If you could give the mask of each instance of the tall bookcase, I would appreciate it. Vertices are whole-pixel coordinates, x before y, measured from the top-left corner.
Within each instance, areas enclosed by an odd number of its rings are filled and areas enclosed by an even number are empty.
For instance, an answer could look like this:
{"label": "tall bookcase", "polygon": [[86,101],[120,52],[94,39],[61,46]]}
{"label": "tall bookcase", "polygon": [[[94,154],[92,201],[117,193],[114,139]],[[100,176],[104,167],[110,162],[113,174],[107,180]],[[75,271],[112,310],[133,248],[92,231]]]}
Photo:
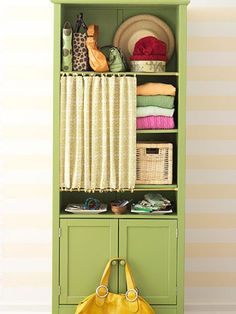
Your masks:
{"label": "tall bookcase", "polygon": [[[121,0],[53,0],[54,6],[54,99],[53,156],[53,247],[53,314],[73,314],[78,303],[89,294],[93,293],[98,285],[104,266],[110,257],[120,257],[125,258],[130,262],[140,293],[153,307],[158,314],[184,314],[184,239],[185,183],[185,137],[186,71],[186,15],[188,0],[139,0],[135,1]],[[111,213],[98,215],[83,215],[69,214],[64,211],[66,204],[83,200],[90,195],[84,192],[60,192],[59,180],[60,88],[61,62],[61,30],[64,22],[68,20],[73,26],[78,12],[83,12],[87,24],[98,24],[100,29],[99,46],[111,44],[116,29],[123,21],[132,16],[140,14],[152,14],[164,20],[171,28],[175,37],[175,51],[165,73],[136,73],[138,84],[145,82],[160,82],[173,84],[177,89],[175,119],[176,128],[168,130],[137,130],[137,141],[164,141],[173,143],[174,151],[173,174],[173,185],[137,185],[133,194],[128,191],[122,193],[110,192],[92,195],[108,203],[113,199],[132,198],[137,201],[148,191],[158,191],[176,203],[176,209],[174,213],[169,215],[137,215],[133,214],[115,215]],[[118,262],[114,267],[110,289],[116,293],[125,291],[124,274],[124,266]]]}

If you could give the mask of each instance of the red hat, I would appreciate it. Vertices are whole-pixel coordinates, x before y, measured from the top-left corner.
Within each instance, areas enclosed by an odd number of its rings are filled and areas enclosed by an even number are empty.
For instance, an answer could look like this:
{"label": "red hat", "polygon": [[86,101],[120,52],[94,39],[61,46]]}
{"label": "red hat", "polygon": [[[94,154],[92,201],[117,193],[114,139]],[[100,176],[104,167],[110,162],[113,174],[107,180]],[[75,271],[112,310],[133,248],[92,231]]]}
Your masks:
{"label": "red hat", "polygon": [[162,41],[152,36],[147,36],[137,41],[134,47],[133,54],[130,58],[130,60],[154,60],[167,61],[167,51],[166,44]]}

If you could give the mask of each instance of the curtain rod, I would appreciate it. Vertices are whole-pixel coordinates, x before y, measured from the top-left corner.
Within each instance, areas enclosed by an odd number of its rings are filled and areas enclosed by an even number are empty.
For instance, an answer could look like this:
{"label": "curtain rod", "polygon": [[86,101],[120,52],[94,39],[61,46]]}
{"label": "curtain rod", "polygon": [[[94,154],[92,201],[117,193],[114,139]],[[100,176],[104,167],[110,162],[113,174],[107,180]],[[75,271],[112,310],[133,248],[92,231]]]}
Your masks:
{"label": "curtain rod", "polygon": [[119,76],[132,76],[136,77],[136,73],[130,72],[61,72],[61,76]]}

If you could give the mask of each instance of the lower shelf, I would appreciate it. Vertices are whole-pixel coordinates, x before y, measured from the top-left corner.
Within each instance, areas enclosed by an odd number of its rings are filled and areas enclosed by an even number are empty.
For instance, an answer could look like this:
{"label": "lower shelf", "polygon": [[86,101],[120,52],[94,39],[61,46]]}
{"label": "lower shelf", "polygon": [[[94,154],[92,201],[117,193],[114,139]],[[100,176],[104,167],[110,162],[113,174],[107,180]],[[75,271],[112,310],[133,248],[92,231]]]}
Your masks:
{"label": "lower shelf", "polygon": [[144,219],[142,218],[149,219],[176,219],[179,217],[175,214],[149,214],[131,214],[133,213],[125,214],[115,214],[111,213],[107,212],[109,213],[95,214],[76,214],[66,213],[60,214],[60,218],[69,219],[67,218],[77,219],[79,218],[82,219],[88,218],[95,219],[93,218],[100,219]]}
{"label": "lower shelf", "polygon": [[[177,202],[178,192],[174,190],[171,191],[162,189],[161,191],[151,192],[153,191],[146,191],[140,190],[133,193],[129,192],[107,192],[101,193],[97,192],[93,193],[77,192],[60,192],[60,218],[91,218],[91,216],[94,218],[143,218],[145,217],[150,218],[156,217],[155,218],[162,217],[163,218],[170,219],[168,217],[176,218],[176,215],[180,213]],[[120,200],[128,200],[133,203],[137,203],[140,201],[145,199],[145,194],[150,193],[158,193],[169,200],[171,202],[172,206],[173,213],[165,214],[138,214],[129,212],[124,215],[116,215],[111,212],[111,203]],[[66,207],[70,204],[84,204],[87,199],[92,197],[99,200],[102,204],[106,204],[109,212],[93,215],[90,213],[75,214],[65,212]]]}
{"label": "lower shelf", "polygon": [[[155,312],[155,313],[162,314],[176,314],[177,312],[176,306],[158,306],[154,305],[152,306]],[[59,308],[59,314],[74,314],[76,309],[76,305],[61,305]]]}

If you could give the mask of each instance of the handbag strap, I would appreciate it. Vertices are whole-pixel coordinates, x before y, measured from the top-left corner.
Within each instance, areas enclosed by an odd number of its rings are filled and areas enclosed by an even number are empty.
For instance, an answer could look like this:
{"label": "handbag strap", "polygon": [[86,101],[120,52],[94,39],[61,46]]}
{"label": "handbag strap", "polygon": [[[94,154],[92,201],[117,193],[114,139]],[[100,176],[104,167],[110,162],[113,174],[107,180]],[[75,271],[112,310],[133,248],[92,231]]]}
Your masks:
{"label": "handbag strap", "polygon": [[90,24],[87,29],[87,34],[88,38],[92,38],[96,41],[94,42],[97,42],[99,31],[99,26],[94,24]]}
{"label": "handbag strap", "polygon": [[75,26],[75,33],[78,33],[80,29],[81,25],[83,28],[83,29],[87,31],[87,27],[86,24],[83,19],[83,13],[79,13],[81,14],[77,15],[77,20]]}
{"label": "handbag strap", "polygon": [[113,48],[117,48],[118,50],[118,48],[112,45],[105,45],[100,48],[101,49],[105,49],[109,48],[109,49]]}
{"label": "handbag strap", "polygon": [[125,261],[125,273],[126,277],[127,289],[125,296],[127,301],[128,301],[130,311],[133,313],[136,313],[138,309],[138,290],[135,285],[134,279],[129,266],[127,262],[122,258],[114,258],[110,259],[106,266],[104,271],[100,282],[100,286],[96,289],[96,303],[98,306],[102,306],[104,304],[106,296],[107,296],[109,292],[108,289],[108,284],[111,271],[112,262],[115,261]]}
{"label": "handbag strap", "polygon": [[111,271],[112,262],[115,261],[125,261],[125,271],[127,287],[128,290],[132,289],[136,289],[134,279],[129,266],[127,262],[122,258],[113,258],[111,259],[110,259],[106,266],[101,279],[100,284],[100,285],[105,286],[107,287],[108,285],[110,275]]}

